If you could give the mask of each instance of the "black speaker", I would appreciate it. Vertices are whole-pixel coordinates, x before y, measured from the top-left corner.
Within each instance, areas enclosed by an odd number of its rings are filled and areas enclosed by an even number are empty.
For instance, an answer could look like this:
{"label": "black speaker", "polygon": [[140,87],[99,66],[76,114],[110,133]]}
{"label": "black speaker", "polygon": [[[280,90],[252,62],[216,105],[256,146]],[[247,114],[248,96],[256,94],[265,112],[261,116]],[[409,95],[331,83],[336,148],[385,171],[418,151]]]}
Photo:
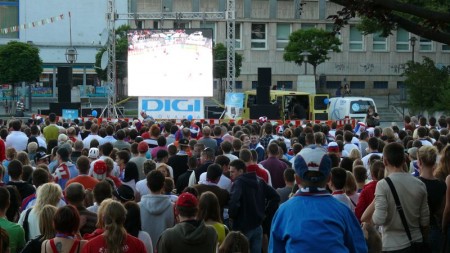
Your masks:
{"label": "black speaker", "polygon": [[261,105],[271,104],[270,103],[270,86],[262,86],[258,85],[257,88],[256,100],[256,104]]}
{"label": "black speaker", "polygon": [[78,114],[80,117],[81,113],[80,109],[81,107],[81,103],[73,103],[69,102],[65,101],[67,102],[50,103],[49,106],[49,111],[54,113],[59,116],[62,116],[62,110],[65,109],[74,109],[78,110]]}
{"label": "black speaker", "polygon": [[69,102],[70,104],[71,100],[71,90],[70,86],[63,85],[59,85],[58,88],[58,103],[62,103]]}
{"label": "black speaker", "polygon": [[58,67],[57,70],[57,86],[69,86],[71,90],[72,82],[72,67]]}
{"label": "black speaker", "polygon": [[250,118],[253,119],[257,119],[262,116],[266,116],[268,119],[277,120],[281,118],[280,116],[279,105],[275,104],[268,104],[264,105],[255,105],[250,107]]}
{"label": "black speaker", "polygon": [[258,86],[271,86],[271,68],[258,68]]}

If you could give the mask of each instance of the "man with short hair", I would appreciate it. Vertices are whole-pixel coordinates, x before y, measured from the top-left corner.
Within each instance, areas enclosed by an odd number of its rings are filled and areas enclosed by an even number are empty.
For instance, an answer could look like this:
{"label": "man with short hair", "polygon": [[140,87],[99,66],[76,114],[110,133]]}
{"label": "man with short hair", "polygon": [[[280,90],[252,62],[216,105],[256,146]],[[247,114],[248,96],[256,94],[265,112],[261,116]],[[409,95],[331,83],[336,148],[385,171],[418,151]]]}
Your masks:
{"label": "man with short hair", "polygon": [[86,189],[93,190],[95,186],[99,181],[93,177],[89,176],[90,163],[89,159],[85,156],[80,156],[77,161],[76,163],[78,171],[79,171],[79,175],[71,179],[66,183],[66,187],[73,183],[80,183]]}
{"label": "man with short hair", "polygon": [[250,248],[250,252],[255,253],[260,253],[262,248],[263,230],[262,225],[265,218],[267,217],[271,217],[278,207],[280,197],[273,188],[267,185],[264,181],[257,177],[255,172],[248,172],[245,163],[239,159],[230,163],[230,174],[234,183],[231,190],[228,213],[230,218],[232,221],[232,230],[238,230],[245,234],[249,241]]}
{"label": "man with short hair", "polygon": [[330,178],[331,164],[330,158],[325,154],[315,149],[306,156],[298,154],[295,161],[294,166],[296,174],[295,179],[300,188],[296,195],[279,207],[273,219],[270,236],[269,248],[269,252],[367,252],[367,248],[363,233],[359,223],[350,209],[346,207],[331,195],[326,189],[326,185]]}
{"label": "man with short hair", "polygon": [[288,200],[294,186],[295,182],[295,172],[293,169],[289,168],[285,170],[283,174],[285,183],[286,185],[285,187],[276,189],[277,192],[280,196],[280,205]]}
{"label": "man with short hair", "polygon": [[60,185],[63,191],[68,180],[78,175],[71,175],[71,171],[68,166],[73,164],[69,161],[69,153],[67,149],[65,148],[58,148],[56,158],[58,162],[59,166],[56,168],[54,173],[53,174],[54,182]]}
{"label": "man with short hair", "polygon": [[107,125],[105,131],[106,129],[106,134],[108,135],[104,137],[104,143],[110,143],[114,144],[117,140],[115,139],[113,135],[114,133],[114,127],[111,125]]}
{"label": "man with short hair", "polygon": [[93,205],[89,207],[87,207],[87,210],[94,213],[97,213],[99,207],[103,201],[103,200],[107,199],[111,199],[113,195],[112,192],[113,191],[112,186],[107,180],[102,180],[104,181],[100,181],[97,185],[96,184],[93,190],[93,195],[94,201],[95,201]]}
{"label": "man with short hair", "polygon": [[352,132],[350,131],[345,131],[344,134],[344,141],[345,141],[344,145],[344,149],[342,152],[342,156],[344,157],[348,157],[351,152],[351,150],[356,149],[360,150],[358,149],[360,148],[356,145],[352,143],[353,138],[354,136]]}
{"label": "man with short hair", "polygon": [[8,235],[9,239],[9,249],[11,253],[16,252],[20,252],[25,245],[25,236],[24,229],[19,224],[9,221],[6,217],[6,212],[10,205],[10,195],[8,190],[4,187],[0,187],[0,227],[6,231]]}
{"label": "man with short hair", "polygon": [[144,174],[143,167],[144,162],[147,160],[146,155],[149,148],[147,143],[143,141],[142,141],[138,143],[137,151],[138,149],[138,156],[134,157],[130,159],[130,162],[134,162],[137,165],[139,174],[139,178],[140,180],[144,179],[146,175]]}
{"label": "man with short hair", "polygon": [[142,230],[147,232],[150,236],[152,240],[152,245],[157,245],[158,239],[164,230],[173,226],[175,223],[173,205],[169,196],[163,194],[164,188],[165,178],[161,171],[153,170],[147,176],[147,185],[150,191],[150,194],[144,195],[139,203],[142,226]]}
{"label": "man with short hair", "polygon": [[121,129],[117,131],[116,134],[117,141],[113,143],[113,147],[118,149],[120,150],[127,149],[131,149],[131,144],[123,140],[127,137],[126,136],[125,130]]}
{"label": "man with short hair", "polygon": [[382,153],[378,152],[379,144],[379,139],[375,137],[370,137],[368,141],[368,151],[366,156],[362,157],[363,166],[366,168],[367,174],[369,179],[371,179],[370,174],[370,167],[369,160],[372,155],[377,155],[381,157],[382,157]]}
{"label": "man with short hair", "polygon": [[207,171],[208,166],[212,164],[214,161],[215,156],[214,154],[214,150],[210,148],[205,148],[205,149],[201,151],[200,160],[200,164],[191,175],[189,181],[189,186],[191,186],[199,182],[200,175],[205,172]]}
{"label": "man with short hair", "polygon": [[207,147],[213,149],[215,154],[216,152],[218,147],[217,142],[215,139],[211,138],[211,129],[209,126],[205,126],[202,130],[203,137],[198,141],[198,143],[203,144]]}
{"label": "man with short hair", "polygon": [[50,113],[48,118],[50,123],[50,124],[43,129],[43,134],[45,138],[45,140],[47,144],[52,140],[57,140],[59,135],[59,128],[56,124],[56,114],[54,113]]}
{"label": "man with short hair", "polygon": [[264,131],[264,135],[260,138],[260,143],[263,147],[266,150],[270,142],[270,140],[274,139],[272,135],[273,131],[273,127],[271,123],[265,123],[265,124],[263,127]]}
{"label": "man with short hair", "polygon": [[145,178],[141,180],[136,183],[136,190],[140,195],[141,197],[145,195],[150,193],[149,189],[147,185],[147,175],[152,171],[156,169],[156,163],[152,160],[146,160],[143,165],[143,169],[145,176]]}
{"label": "man with short hair", "polygon": [[96,229],[97,217],[95,213],[88,211],[84,205],[85,195],[85,188],[80,183],[74,182],[68,186],[65,190],[65,197],[69,204],[73,206],[77,209],[80,216],[80,219],[84,221],[83,224],[80,224],[79,232],[83,235],[87,233],[92,233]]}
{"label": "man with short hair", "polygon": [[206,226],[204,220],[197,220],[198,204],[197,198],[192,193],[184,193],[179,196],[175,206],[177,211],[180,223],[171,228],[168,228],[161,236],[157,245],[158,252],[170,252],[174,253],[197,252],[216,252],[218,235],[212,226]]}
{"label": "man with short hair", "polygon": [[22,133],[21,128],[22,124],[20,120],[14,120],[10,123],[10,128],[11,126],[12,130],[7,136],[5,141],[5,145],[6,149],[13,147],[17,152],[21,151],[25,151],[27,147],[28,139],[27,135],[23,132]]}
{"label": "man with short hair", "polygon": [[231,153],[233,148],[232,143],[231,143],[228,141],[223,141],[220,145],[221,148],[223,152],[223,155],[227,156],[230,160],[230,162],[237,159],[239,158]]}
{"label": "man with short hair", "polygon": [[29,196],[34,193],[35,193],[35,189],[32,185],[27,182],[26,182],[21,179],[23,171],[23,166],[21,162],[17,160],[12,160],[8,165],[8,173],[10,177],[10,181],[6,185],[11,185],[16,187],[20,195],[20,201],[21,201]]}
{"label": "man with short hair", "polygon": [[279,151],[279,146],[275,143],[270,143],[267,149],[268,154],[268,158],[260,163],[263,167],[269,171],[271,177],[272,185],[275,189],[284,187],[285,185],[283,177],[284,170],[289,167],[288,166],[285,162],[281,161],[278,159]]}
{"label": "man with short hair", "polygon": [[180,139],[178,142],[179,150],[176,155],[170,157],[167,163],[167,164],[173,168],[174,183],[175,182],[177,182],[179,176],[186,172],[189,168],[188,165],[188,161],[189,157],[187,153],[189,150],[189,141],[186,139]]}
{"label": "man with short hair", "polygon": [[255,172],[257,176],[264,180],[268,185],[269,183],[269,179],[270,175],[269,172],[259,167],[257,163],[253,159],[251,151],[247,149],[242,149],[240,152],[239,156],[241,160],[245,162],[247,169],[248,172]]}
{"label": "man with short hair", "polygon": [[102,137],[98,135],[99,126],[98,125],[94,123],[92,125],[90,129],[90,134],[83,140],[84,148],[90,148],[91,141],[95,139],[96,140],[98,141],[100,145],[103,145],[104,143],[104,141]]}

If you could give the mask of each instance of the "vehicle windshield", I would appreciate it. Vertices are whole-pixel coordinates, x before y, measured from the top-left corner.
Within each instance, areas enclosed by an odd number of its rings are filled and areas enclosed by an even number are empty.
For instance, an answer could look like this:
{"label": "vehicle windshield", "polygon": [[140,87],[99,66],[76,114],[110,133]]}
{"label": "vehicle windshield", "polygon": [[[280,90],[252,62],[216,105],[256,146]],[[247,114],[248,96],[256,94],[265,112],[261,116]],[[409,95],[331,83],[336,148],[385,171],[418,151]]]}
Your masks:
{"label": "vehicle windshield", "polygon": [[357,101],[352,101],[350,105],[351,105],[350,109],[350,113],[352,114],[356,114],[367,113],[369,106],[373,106],[373,102],[368,100],[359,100]]}

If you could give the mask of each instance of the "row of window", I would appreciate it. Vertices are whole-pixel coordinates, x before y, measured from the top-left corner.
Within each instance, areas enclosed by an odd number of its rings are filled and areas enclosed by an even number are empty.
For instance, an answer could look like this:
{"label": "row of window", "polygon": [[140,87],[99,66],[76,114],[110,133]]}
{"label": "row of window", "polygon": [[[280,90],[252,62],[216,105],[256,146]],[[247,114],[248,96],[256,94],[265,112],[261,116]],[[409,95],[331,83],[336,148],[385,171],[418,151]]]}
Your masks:
{"label": "row of window", "polygon": [[[277,81],[276,84],[276,89],[281,90],[292,90],[293,88],[293,81]],[[351,90],[352,89],[366,89],[366,82],[364,81],[351,81],[349,82]],[[338,88],[343,86],[343,82],[341,81],[326,81],[326,89],[329,89],[334,90]],[[374,81],[373,84],[373,89],[388,89],[388,81]],[[243,89],[243,81],[235,81],[235,87],[234,87],[236,90]],[[251,84],[251,88],[256,90],[257,86],[257,81],[252,81]],[[397,84],[397,89],[401,89],[403,85],[403,81],[398,81]],[[216,83],[214,83],[215,88],[217,88]],[[273,88],[275,87],[270,87]]]}

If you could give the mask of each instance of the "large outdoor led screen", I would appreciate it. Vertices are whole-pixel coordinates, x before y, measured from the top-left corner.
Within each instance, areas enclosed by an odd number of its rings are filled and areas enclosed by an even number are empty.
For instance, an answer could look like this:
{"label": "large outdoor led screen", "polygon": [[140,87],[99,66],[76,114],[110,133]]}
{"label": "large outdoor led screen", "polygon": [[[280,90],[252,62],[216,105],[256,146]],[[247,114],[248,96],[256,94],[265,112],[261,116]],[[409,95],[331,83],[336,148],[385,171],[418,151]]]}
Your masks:
{"label": "large outdoor led screen", "polygon": [[128,31],[128,95],[133,96],[170,97],[209,97],[213,96],[213,90],[212,29],[205,29],[159,30],[151,29],[153,30],[132,30]]}

